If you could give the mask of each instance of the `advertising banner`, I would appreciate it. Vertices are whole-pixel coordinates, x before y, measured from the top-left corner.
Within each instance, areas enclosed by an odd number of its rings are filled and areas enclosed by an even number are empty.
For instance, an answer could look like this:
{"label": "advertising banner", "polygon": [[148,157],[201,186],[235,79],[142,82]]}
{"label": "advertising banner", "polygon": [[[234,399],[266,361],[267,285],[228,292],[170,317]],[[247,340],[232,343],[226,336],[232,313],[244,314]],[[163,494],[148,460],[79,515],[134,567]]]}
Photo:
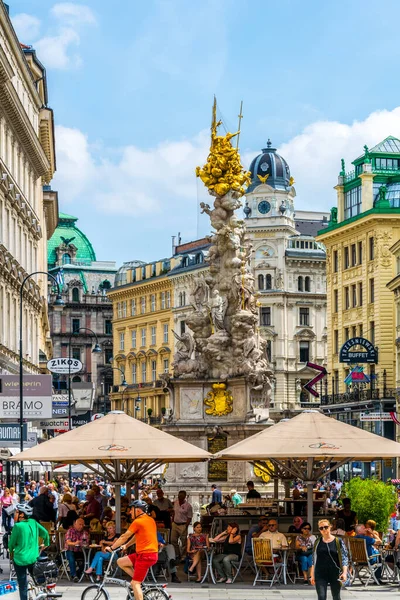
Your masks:
{"label": "advertising banner", "polygon": [[[23,375],[23,415],[24,419],[29,420],[47,418],[52,417],[52,382],[51,375]],[[20,414],[20,405],[19,398],[20,392],[18,375],[0,375],[0,418],[19,418]]]}

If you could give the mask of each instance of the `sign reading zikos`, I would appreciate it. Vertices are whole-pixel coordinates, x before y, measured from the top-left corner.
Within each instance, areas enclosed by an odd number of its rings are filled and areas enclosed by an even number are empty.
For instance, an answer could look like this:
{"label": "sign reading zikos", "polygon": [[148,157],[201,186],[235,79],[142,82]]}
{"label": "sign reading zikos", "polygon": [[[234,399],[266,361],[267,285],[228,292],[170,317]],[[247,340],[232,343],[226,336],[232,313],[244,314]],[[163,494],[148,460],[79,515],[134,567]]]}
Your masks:
{"label": "sign reading zikos", "polygon": [[83,367],[82,363],[80,360],[72,358],[55,358],[48,361],[47,365],[47,369],[53,373],[62,374],[73,374],[81,371]]}
{"label": "sign reading zikos", "polygon": [[[340,355],[339,362],[344,363],[378,363],[378,351],[371,342],[364,338],[360,337],[356,337],[348,340],[343,345],[340,351]],[[349,351],[355,346],[359,346],[363,350],[355,351]]]}
{"label": "sign reading zikos", "polygon": [[[50,375],[23,375],[23,418],[28,420],[46,418],[51,418],[52,414],[52,380]],[[20,413],[20,388],[18,375],[0,375],[0,418],[15,418],[19,419]]]}

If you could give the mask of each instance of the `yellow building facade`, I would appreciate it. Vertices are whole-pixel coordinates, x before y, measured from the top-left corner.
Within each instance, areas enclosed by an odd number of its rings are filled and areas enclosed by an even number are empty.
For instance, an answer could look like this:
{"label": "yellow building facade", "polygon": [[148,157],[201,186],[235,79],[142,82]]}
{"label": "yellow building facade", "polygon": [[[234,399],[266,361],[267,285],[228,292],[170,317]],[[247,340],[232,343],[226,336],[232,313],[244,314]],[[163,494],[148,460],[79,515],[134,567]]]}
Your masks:
{"label": "yellow building facade", "polygon": [[[396,336],[394,295],[387,285],[396,275],[396,262],[390,248],[400,240],[400,141],[391,136],[370,150],[365,146],[363,155],[353,162],[354,170],[349,173],[345,172],[344,160],[337,187],[337,209],[332,209],[330,222],[327,228],[319,232],[317,239],[325,244],[327,255],[327,316],[329,389],[334,394],[340,394],[348,390],[344,380],[353,364],[340,362],[340,350],[345,342],[352,338],[363,337],[379,350],[377,364],[360,363],[371,378],[373,387],[380,390],[379,398],[394,397],[396,385],[396,367],[395,344]],[[362,350],[361,346],[355,346],[353,350]]]}
{"label": "yellow building facade", "polygon": [[160,420],[164,411],[168,406],[168,395],[164,391],[164,385],[160,378],[161,374],[171,372],[173,349],[172,283],[167,276],[171,268],[171,261],[167,259],[147,264],[136,260],[125,264],[119,269],[115,281],[115,286],[107,293],[113,304],[113,342],[114,354],[112,367],[117,367],[123,371],[128,385],[124,390],[121,386],[121,373],[115,368],[114,373],[114,391],[111,395],[112,410],[123,410],[129,414],[145,420],[150,416],[153,424]]}

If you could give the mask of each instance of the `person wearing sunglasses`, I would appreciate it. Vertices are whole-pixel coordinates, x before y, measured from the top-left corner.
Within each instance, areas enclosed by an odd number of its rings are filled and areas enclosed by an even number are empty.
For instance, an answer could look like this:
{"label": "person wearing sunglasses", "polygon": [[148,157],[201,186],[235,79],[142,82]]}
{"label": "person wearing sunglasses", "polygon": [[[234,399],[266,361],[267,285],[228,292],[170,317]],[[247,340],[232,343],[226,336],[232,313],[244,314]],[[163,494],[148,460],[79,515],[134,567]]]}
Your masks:
{"label": "person wearing sunglasses", "polygon": [[340,594],[342,583],[346,582],[349,562],[348,553],[343,540],[332,535],[330,522],[325,519],[318,520],[318,526],[321,536],[316,542],[314,546],[313,559],[313,564],[311,568],[311,584],[316,586],[318,600],[327,600],[327,586],[330,585],[333,600],[341,600]]}
{"label": "person wearing sunglasses", "polygon": [[311,525],[307,521],[301,524],[302,530],[301,535],[297,536],[295,543],[296,551],[296,558],[298,561],[303,572],[304,584],[309,584],[309,573],[310,573],[313,561],[313,549],[316,538],[315,536],[311,534]]}
{"label": "person wearing sunglasses", "polygon": [[262,532],[259,537],[262,538],[271,540],[271,544],[273,549],[279,549],[283,547],[288,547],[288,543],[286,538],[284,534],[278,531],[278,523],[275,518],[271,518],[268,523],[268,527],[267,531]]}

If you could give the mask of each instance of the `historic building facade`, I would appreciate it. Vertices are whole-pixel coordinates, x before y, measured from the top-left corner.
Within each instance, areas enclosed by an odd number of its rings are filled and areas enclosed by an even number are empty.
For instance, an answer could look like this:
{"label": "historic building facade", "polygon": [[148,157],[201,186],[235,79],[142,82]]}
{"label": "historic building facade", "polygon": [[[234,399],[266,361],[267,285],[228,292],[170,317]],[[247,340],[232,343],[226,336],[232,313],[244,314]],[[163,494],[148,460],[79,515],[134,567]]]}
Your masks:
{"label": "historic building facade", "polygon": [[260,321],[259,332],[267,341],[267,350],[274,375],[271,416],[280,416],[282,412],[297,410],[311,399],[302,390],[302,386],[316,373],[305,366],[308,361],[326,366],[326,345],[327,341],[326,310],[325,250],[323,245],[315,240],[315,233],[326,224],[328,214],[309,211],[295,211],[295,201],[296,193],[288,165],[268,141],[267,147],[250,163],[251,183],[247,190],[244,209],[246,228],[253,245],[252,265],[258,297]]}
{"label": "historic building facade", "polygon": [[116,409],[121,409],[138,418],[145,419],[151,416],[154,422],[160,419],[168,404],[168,399],[160,374],[170,372],[173,355],[173,319],[172,312],[173,292],[172,283],[168,276],[174,261],[170,258],[150,263],[135,261],[124,263],[117,273],[114,287],[107,293],[113,308],[114,364],[123,370],[128,387],[124,389],[118,389],[121,374],[114,370],[114,392],[112,396],[112,406]]}
{"label": "historic building facade", "polygon": [[[99,412],[110,409],[109,396],[113,380],[112,364],[113,356],[112,329],[112,304],[106,293],[113,286],[117,269],[114,261],[97,261],[94,249],[88,238],[77,226],[78,218],[60,212],[58,225],[48,244],[48,271],[59,279],[62,289],[62,295],[65,305],[62,311],[55,311],[50,304],[49,311],[52,337],[55,357],[68,357],[70,352],[72,357],[82,361],[83,370],[72,377],[74,396],[78,401],[88,394],[88,390],[93,390],[95,402],[90,407]],[[67,389],[67,377],[53,375],[55,387],[60,390]],[[96,334],[102,353],[92,354],[96,338],[89,330]]]}
{"label": "historic building facade", "polygon": [[[46,245],[56,226],[58,217],[57,194],[44,194],[42,185],[51,181],[55,168],[55,153],[53,131],[53,112],[48,106],[46,71],[32,48],[21,45],[9,19],[7,6],[1,1],[0,6],[0,166],[1,170],[0,195],[0,373],[17,373],[19,356],[18,340],[19,336],[19,297],[22,282],[26,276],[36,271],[46,271]],[[40,274],[33,277],[25,284],[23,294],[23,349],[24,369],[29,372],[40,372],[40,368],[51,355],[51,344],[47,311],[47,276]]]}

